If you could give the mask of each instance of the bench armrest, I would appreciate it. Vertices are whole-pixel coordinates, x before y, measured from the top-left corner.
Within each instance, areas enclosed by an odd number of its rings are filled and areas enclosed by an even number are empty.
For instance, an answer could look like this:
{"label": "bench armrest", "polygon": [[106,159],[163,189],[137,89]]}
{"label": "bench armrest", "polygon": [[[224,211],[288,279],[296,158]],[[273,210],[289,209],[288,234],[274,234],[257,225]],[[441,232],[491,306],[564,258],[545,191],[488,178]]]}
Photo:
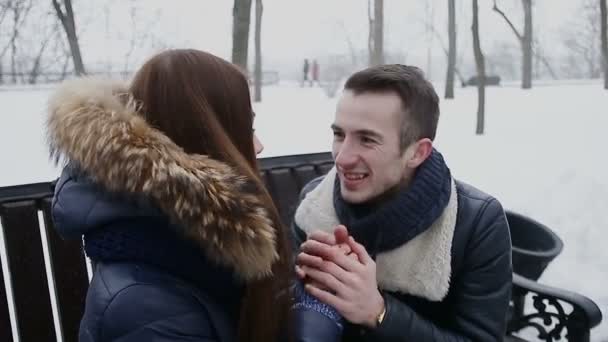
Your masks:
{"label": "bench armrest", "polygon": [[[601,322],[602,316],[598,306],[590,299],[580,294],[570,291],[545,285],[513,273],[513,301],[514,311],[508,323],[508,333],[516,332],[529,327],[536,329],[541,340],[550,341],[561,338],[565,327],[568,341],[589,341],[590,330]],[[525,298],[530,293],[534,310],[530,313],[524,313],[524,306]]]}

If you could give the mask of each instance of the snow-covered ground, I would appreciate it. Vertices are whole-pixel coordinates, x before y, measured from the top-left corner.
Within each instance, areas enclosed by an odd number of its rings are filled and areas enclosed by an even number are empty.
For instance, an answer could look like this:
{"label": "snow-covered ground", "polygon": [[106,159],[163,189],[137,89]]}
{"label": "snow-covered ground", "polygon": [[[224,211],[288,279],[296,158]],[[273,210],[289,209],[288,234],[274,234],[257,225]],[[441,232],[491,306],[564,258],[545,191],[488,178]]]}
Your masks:
{"label": "snow-covered ground", "polygon": [[[496,196],[506,208],[528,215],[548,225],[562,238],[565,246],[563,252],[549,267],[541,279],[544,283],[583,293],[597,302],[604,314],[608,315],[608,291],[602,290],[608,281],[608,249],[604,245],[608,240],[608,163],[604,150],[608,145],[608,91],[602,90],[598,81],[585,84],[546,84],[527,91],[512,86],[487,88],[486,135],[474,135],[477,97],[475,88],[456,88],[456,100],[442,100],[442,113],[436,145],[444,155],[456,177]],[[324,151],[329,149],[331,138],[330,126],[336,101],[327,98],[319,88],[301,88],[291,85],[264,87],[264,101],[256,105],[256,131],[265,145],[264,156]],[[43,129],[45,105],[50,89],[14,91],[3,88],[0,94],[0,186],[49,180],[57,176],[57,170],[48,162]],[[593,330],[592,341],[608,340],[608,316],[599,328]],[[438,85],[438,93],[444,90]]]}

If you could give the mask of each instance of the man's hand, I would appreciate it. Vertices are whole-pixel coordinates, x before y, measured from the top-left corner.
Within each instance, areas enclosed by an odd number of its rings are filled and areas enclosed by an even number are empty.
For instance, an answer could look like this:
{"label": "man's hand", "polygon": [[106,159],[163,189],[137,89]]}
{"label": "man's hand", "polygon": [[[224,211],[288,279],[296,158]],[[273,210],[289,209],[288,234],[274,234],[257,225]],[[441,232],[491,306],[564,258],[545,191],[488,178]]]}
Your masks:
{"label": "man's hand", "polygon": [[[346,228],[342,226],[337,228],[334,236],[327,234],[313,233],[301,247],[302,252],[297,256],[297,263],[300,269],[299,276],[304,275],[309,280],[305,286],[306,290],[315,297],[338,310],[343,317],[352,323],[372,327],[376,327],[376,318],[384,309],[384,301],[377,287],[376,274],[376,265],[363,246],[347,234]],[[351,256],[347,255],[335,246],[336,240],[344,240],[352,251]]]}
{"label": "man's hand", "polygon": [[[357,260],[357,256],[352,251],[350,247],[347,243],[349,237],[345,226],[339,225],[335,227],[334,235],[320,231],[313,232],[308,238],[330,245],[341,253]],[[296,259],[296,274],[303,282],[313,284],[315,287],[328,290],[321,285],[307,278],[305,273],[298,264]]]}

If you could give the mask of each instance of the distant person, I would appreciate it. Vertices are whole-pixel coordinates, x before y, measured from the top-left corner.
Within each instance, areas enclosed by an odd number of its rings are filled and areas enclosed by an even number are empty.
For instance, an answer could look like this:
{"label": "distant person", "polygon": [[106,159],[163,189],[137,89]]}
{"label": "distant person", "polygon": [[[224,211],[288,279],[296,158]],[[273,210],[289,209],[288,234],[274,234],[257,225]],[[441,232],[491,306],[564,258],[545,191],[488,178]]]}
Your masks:
{"label": "distant person", "polygon": [[303,70],[302,68],[303,76],[301,86],[305,85],[308,80],[309,69],[310,67],[308,59],[304,59]]}
{"label": "distant person", "polygon": [[312,63],[311,72],[311,87],[313,84],[320,85],[319,80],[319,65],[315,58]]}

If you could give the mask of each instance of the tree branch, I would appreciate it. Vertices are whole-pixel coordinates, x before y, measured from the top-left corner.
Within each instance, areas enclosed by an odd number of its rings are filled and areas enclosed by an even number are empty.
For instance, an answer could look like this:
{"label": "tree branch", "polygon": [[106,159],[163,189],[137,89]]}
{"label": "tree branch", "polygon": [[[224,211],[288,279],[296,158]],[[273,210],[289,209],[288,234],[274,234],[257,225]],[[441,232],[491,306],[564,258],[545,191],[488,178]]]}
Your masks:
{"label": "tree branch", "polygon": [[1,25],[5,18],[8,13],[9,8],[8,5],[2,4],[0,4],[0,23]]}
{"label": "tree branch", "polygon": [[374,20],[372,16],[372,8],[371,1],[373,0],[368,0],[368,53],[368,63],[371,64],[373,51],[374,47],[373,34]]}
{"label": "tree branch", "polygon": [[[431,32],[439,42],[440,45],[446,57],[449,57],[449,52],[448,48],[442,38],[441,34],[433,24],[430,24],[425,21],[422,21],[430,28]],[[461,64],[457,61],[460,59],[457,55],[457,60],[455,68],[455,72],[459,79],[464,85],[465,81],[464,77],[460,71],[458,64]]]}
{"label": "tree branch", "polygon": [[353,65],[353,67],[356,66],[357,58],[356,54],[356,50],[354,46],[354,44],[342,20],[341,20],[336,24],[340,27],[344,34],[347,45],[348,46],[351,57],[351,61]]}
{"label": "tree branch", "polygon": [[13,31],[9,40],[9,41],[0,54],[0,58],[4,56],[10,47],[14,45],[19,35],[19,29],[24,23],[33,5],[31,1],[25,4],[25,8],[21,8],[22,2],[10,3],[5,7],[6,11],[11,10],[13,11],[14,22],[13,25]]}
{"label": "tree branch", "polygon": [[62,10],[60,4],[56,1],[58,0],[52,0],[53,7],[55,8],[56,12],[56,13],[62,24],[65,28],[67,25],[67,23],[65,15]]}
{"label": "tree branch", "polygon": [[498,8],[497,5],[496,0],[494,0],[493,10],[501,15],[503,18],[507,23],[520,42],[524,41],[523,40],[523,37],[510,20],[503,11]]}

